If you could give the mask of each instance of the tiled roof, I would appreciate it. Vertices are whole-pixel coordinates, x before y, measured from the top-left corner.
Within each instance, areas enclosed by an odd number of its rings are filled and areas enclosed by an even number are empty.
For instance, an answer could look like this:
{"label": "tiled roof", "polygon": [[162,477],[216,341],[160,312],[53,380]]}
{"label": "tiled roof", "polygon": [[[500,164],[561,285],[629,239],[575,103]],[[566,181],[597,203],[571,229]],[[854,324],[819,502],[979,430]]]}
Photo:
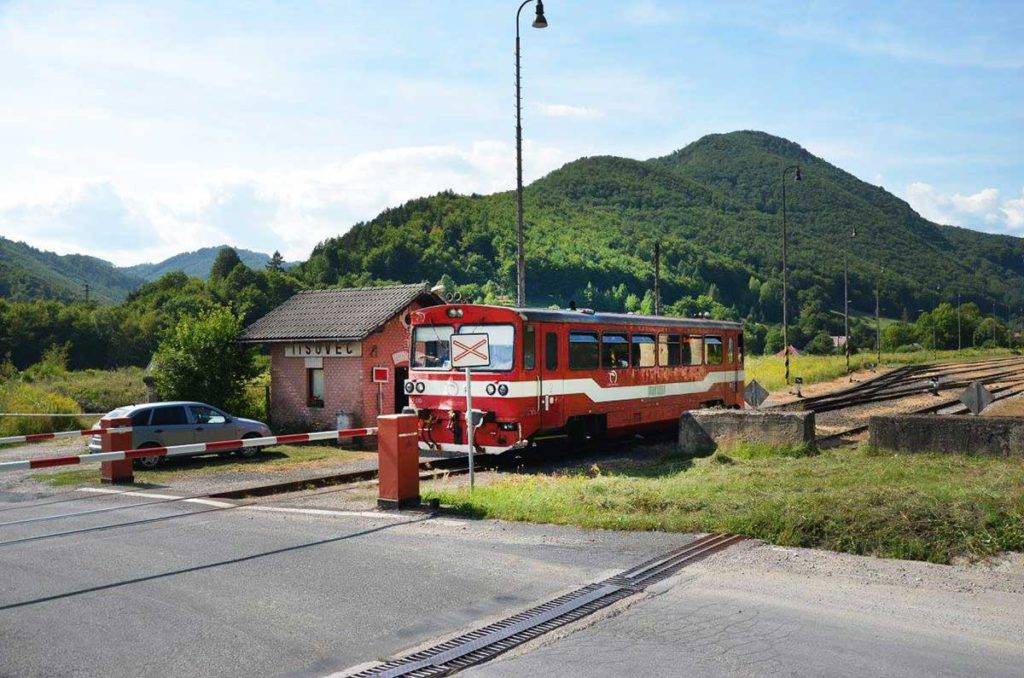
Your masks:
{"label": "tiled roof", "polygon": [[281,305],[249,326],[243,334],[242,341],[253,342],[291,340],[361,340],[388,321],[413,301],[422,296],[429,303],[441,303],[440,299],[429,291],[429,284],[423,283],[408,285],[303,291],[297,293]]}

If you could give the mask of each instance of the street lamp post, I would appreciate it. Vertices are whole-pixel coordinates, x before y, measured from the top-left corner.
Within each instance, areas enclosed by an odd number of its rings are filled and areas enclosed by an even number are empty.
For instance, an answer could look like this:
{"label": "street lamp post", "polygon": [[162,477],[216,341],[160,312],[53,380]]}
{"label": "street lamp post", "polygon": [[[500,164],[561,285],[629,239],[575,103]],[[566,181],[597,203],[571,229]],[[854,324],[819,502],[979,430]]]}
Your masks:
{"label": "street lamp post", "polygon": [[792,165],[784,168],[782,174],[782,234],[783,240],[782,245],[783,305],[783,328],[785,371],[785,384],[790,385],[790,347],[788,335],[788,299],[789,293],[788,286],[788,241],[787,218],[786,188],[785,179],[790,170],[795,170],[795,181],[802,181],[802,175],[800,165]]}
{"label": "street lamp post", "polygon": [[[521,308],[525,307],[526,301],[525,259],[524,246],[522,137],[522,112],[520,54],[520,17],[522,9],[535,0],[524,0],[517,10],[516,21],[515,56],[516,129],[517,191],[516,195],[517,215],[516,248],[517,296],[517,307]],[[548,26],[544,13],[543,0],[536,0],[536,15],[532,27],[540,29]]]}

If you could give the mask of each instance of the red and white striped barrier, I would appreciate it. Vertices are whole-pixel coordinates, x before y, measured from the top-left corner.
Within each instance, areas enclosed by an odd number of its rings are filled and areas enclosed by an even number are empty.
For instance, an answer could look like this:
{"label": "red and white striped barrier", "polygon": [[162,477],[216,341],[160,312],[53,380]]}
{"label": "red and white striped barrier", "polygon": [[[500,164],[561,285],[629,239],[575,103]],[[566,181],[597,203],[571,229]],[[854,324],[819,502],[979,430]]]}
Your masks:
{"label": "red and white striped barrier", "polygon": [[69,437],[77,437],[101,434],[118,433],[127,433],[132,431],[131,427],[123,427],[119,428],[101,428],[76,430],[57,432],[33,434],[6,437],[0,438],[0,444],[19,443],[33,443],[51,439]]}
{"label": "red and white striped barrier", "polygon": [[[89,454],[39,458],[7,462],[0,462],[0,472],[53,467],[58,466],[119,461],[147,457],[169,457],[239,449],[324,440],[334,440],[346,438],[377,435],[378,428],[369,428],[347,429],[285,435],[190,444],[174,446],[137,449]],[[103,429],[103,432],[123,432],[124,429],[111,429]]]}

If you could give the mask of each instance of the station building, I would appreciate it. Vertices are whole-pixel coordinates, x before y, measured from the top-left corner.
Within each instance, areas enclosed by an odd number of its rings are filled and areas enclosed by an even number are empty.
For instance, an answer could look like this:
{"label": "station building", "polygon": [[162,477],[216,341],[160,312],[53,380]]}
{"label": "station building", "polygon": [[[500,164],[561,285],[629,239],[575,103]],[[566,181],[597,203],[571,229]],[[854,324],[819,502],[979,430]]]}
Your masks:
{"label": "station building", "polygon": [[378,414],[400,412],[408,401],[402,386],[408,375],[410,314],[420,308],[443,302],[426,284],[302,291],[245,329],[241,342],[268,346],[271,360],[270,417],[272,426],[308,430],[372,426]]}

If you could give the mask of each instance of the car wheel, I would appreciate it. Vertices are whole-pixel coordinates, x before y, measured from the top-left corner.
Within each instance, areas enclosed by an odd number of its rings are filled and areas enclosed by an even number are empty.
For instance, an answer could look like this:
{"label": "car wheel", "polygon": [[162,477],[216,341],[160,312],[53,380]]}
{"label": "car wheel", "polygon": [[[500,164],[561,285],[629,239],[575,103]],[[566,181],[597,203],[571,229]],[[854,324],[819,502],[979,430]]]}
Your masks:
{"label": "car wheel", "polygon": [[[259,447],[244,447],[237,452],[242,458],[251,459],[256,457],[263,453],[263,448]],[[254,433],[250,433],[243,436],[243,440],[262,437],[258,434]]]}
{"label": "car wheel", "polygon": [[[150,457],[139,457],[134,460],[134,465],[139,468],[149,470],[157,468],[160,463],[162,458],[159,456],[154,456]],[[148,442],[148,444],[142,445],[139,449],[155,448],[159,446]]]}

